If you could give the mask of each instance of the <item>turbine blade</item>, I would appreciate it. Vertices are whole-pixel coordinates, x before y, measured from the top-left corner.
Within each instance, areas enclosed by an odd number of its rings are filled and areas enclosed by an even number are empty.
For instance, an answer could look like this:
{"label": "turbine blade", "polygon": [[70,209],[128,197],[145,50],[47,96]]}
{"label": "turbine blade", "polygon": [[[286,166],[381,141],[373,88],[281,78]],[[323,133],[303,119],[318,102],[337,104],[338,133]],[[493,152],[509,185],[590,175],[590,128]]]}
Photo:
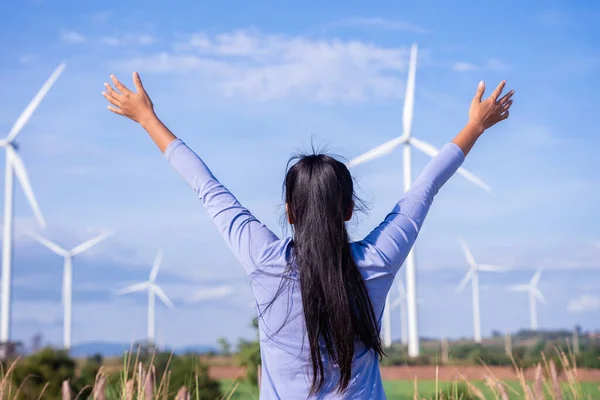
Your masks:
{"label": "turbine blade", "polygon": [[144,282],[142,283],[134,284],[117,291],[117,295],[121,295],[146,290],[150,286],[150,282]]}
{"label": "turbine blade", "polygon": [[410,137],[409,142],[411,145],[425,154],[433,158],[434,157],[440,152],[437,148],[430,144],[420,140],[413,137]]}
{"label": "turbine blade", "polygon": [[162,249],[160,250],[159,250],[156,257],[151,271],[149,279],[151,282],[155,282],[160,266],[162,262],[163,256],[164,253]]}
{"label": "turbine blade", "polygon": [[463,251],[463,253],[467,262],[471,268],[477,268],[477,265],[473,256],[466,242],[463,238],[459,238],[458,240],[461,247]]}
{"label": "turbine blade", "polygon": [[389,141],[370,150],[358,156],[351,160],[347,163],[347,167],[350,168],[364,163],[383,156],[389,154],[395,148],[404,142],[404,138],[399,137]]}
{"label": "turbine blade", "polygon": [[16,121],[5,140],[10,143],[15,139],[23,127],[28,121],[35,110],[39,105],[47,93],[58,78],[65,68],[67,64],[61,63],[55,70],[49,78],[44,84]]}
{"label": "turbine blade", "polygon": [[403,114],[403,136],[407,138],[411,136],[412,123],[414,106],[414,99],[415,87],[416,73],[417,51],[417,46],[415,42],[411,47],[408,72],[408,77],[404,101]]}
{"label": "turbine blade", "polygon": [[546,304],[546,300],[545,298],[539,289],[535,288],[534,287],[534,292],[533,290],[534,295],[542,304]]}
{"label": "turbine blade", "polygon": [[455,289],[457,293],[462,291],[466,286],[471,279],[473,273],[473,269],[470,269],[459,284]]}
{"label": "turbine blade", "polygon": [[486,264],[478,264],[478,269],[482,271],[495,272],[506,272],[508,269],[504,267],[497,266]]}
{"label": "turbine blade", "polygon": [[154,292],[162,301],[168,308],[173,308],[174,306],[170,299],[169,299],[165,293],[162,288],[155,284],[153,286],[152,284],[152,289]]}
{"label": "turbine blade", "polygon": [[48,239],[32,231],[27,231],[26,234],[46,247],[57,254],[65,257],[68,256],[68,251],[62,248]]}
{"label": "turbine blade", "polygon": [[515,291],[529,291],[530,289],[530,285],[526,284],[514,284],[516,285],[512,285],[508,286],[508,290]]}
{"label": "turbine blade", "polygon": [[[430,144],[415,138],[411,137],[409,140],[411,145],[415,146],[414,147],[432,158],[436,156],[440,152],[437,148]],[[491,192],[491,188],[482,180],[467,170],[461,167],[456,172],[461,175],[466,179],[483,189],[487,192]]]}
{"label": "turbine blade", "polygon": [[536,286],[538,284],[542,274],[542,269],[538,269],[532,278],[531,283],[532,286]]}
{"label": "turbine blade", "polygon": [[77,246],[71,250],[71,255],[74,256],[83,252],[100,243],[105,240],[109,237],[112,236],[112,233],[108,232],[99,235]]}
{"label": "turbine blade", "polygon": [[489,193],[492,191],[490,186],[488,185],[482,180],[467,170],[461,167],[457,170],[458,174],[463,176],[463,177],[477,186],[478,186],[484,190]]}
{"label": "turbine blade", "polygon": [[37,220],[41,227],[43,228],[47,226],[34,193],[29,179],[27,171],[20,157],[11,145],[6,147],[7,155],[10,159],[16,176],[19,181],[21,186]]}

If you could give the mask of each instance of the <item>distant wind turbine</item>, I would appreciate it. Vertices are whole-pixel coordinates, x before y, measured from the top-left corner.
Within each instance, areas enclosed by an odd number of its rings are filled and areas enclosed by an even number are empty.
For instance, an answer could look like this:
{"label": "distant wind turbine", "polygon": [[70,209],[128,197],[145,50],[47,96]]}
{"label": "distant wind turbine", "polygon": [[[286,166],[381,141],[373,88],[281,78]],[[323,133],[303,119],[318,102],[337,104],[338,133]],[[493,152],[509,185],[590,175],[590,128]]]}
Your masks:
{"label": "distant wind turbine", "polygon": [[99,244],[112,235],[112,233],[103,233],[91,239],[76,246],[72,250],[67,250],[46,238],[34,232],[28,232],[28,235],[58,255],[64,257],[63,279],[62,300],[64,309],[63,332],[63,343],[64,349],[69,350],[71,346],[72,320],[72,261],[74,257]]}
{"label": "distant wind turbine", "polygon": [[5,180],[5,189],[2,258],[1,298],[0,313],[0,343],[6,343],[10,340],[11,304],[11,277],[12,255],[13,223],[14,175],[18,180],[40,226],[45,227],[45,222],[32,188],[25,166],[17,151],[18,147],[15,141],[21,131],[45,96],[66,66],[64,63],[59,65],[18,118],[5,138],[0,140],[0,147],[4,148],[6,153]]}
{"label": "distant wind turbine", "polygon": [[408,343],[408,330],[406,314],[407,302],[406,292],[403,284],[402,279],[397,278],[396,283],[398,292],[398,296],[391,304],[391,311],[399,307],[399,318],[401,330],[401,342],[404,346]]}
{"label": "distant wind turbine", "polygon": [[537,286],[541,277],[543,269],[538,269],[534,275],[529,283],[525,284],[518,284],[509,286],[509,290],[516,291],[527,292],[529,293],[530,311],[530,327],[532,331],[536,331],[538,328],[537,303],[538,299],[542,304],[546,303],[545,299],[543,295]]}
{"label": "distant wind turbine", "polygon": [[163,257],[163,251],[159,250],[155,259],[149,278],[146,282],[131,285],[117,292],[120,295],[147,290],[148,292],[148,344],[155,345],[155,295],[158,296],[167,307],[172,308],[173,304],[160,286],[156,282],[156,280]]}
{"label": "distant wind turbine", "polygon": [[469,248],[464,239],[459,238],[459,242],[469,266],[469,270],[455,290],[460,293],[470,281],[472,288],[473,325],[474,329],[474,341],[477,343],[481,343],[482,339],[481,332],[480,311],[479,288],[479,271],[494,272],[505,272],[504,268],[499,267],[486,264],[477,264]]}
{"label": "distant wind turbine", "polygon": [[[411,146],[431,157],[435,157],[440,150],[421,140],[415,138],[411,135],[416,73],[417,51],[417,45],[413,44],[411,48],[406,89],[402,119],[403,123],[403,131],[402,135],[383,144],[349,161],[347,165],[350,168],[381,157],[390,153],[397,147],[402,146],[403,152],[403,176],[404,192],[408,191],[412,185],[412,175]],[[414,246],[406,258],[406,286],[409,338],[409,356],[414,357],[419,356],[419,345],[417,303],[416,271],[414,250]],[[476,185],[488,192],[492,191],[487,184],[464,168],[459,168],[457,173]],[[390,309],[390,299],[388,294],[386,301],[385,309]],[[385,314],[382,323],[386,323]],[[382,330],[389,329],[384,326]]]}

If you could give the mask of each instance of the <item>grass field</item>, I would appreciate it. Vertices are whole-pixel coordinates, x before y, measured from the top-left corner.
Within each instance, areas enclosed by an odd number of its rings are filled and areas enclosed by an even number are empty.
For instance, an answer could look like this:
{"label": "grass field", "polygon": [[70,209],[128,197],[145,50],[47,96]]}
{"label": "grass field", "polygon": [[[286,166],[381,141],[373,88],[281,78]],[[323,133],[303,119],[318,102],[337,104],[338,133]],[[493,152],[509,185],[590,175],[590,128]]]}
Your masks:
{"label": "grass field", "polygon": [[[410,381],[384,381],[384,385],[388,400],[414,400],[414,383]],[[239,384],[231,397],[232,400],[251,399],[258,399],[258,390],[243,382],[239,382]],[[582,397],[580,398],[600,399],[600,382],[585,382],[580,384]],[[418,387],[419,397],[427,399],[435,399],[436,385],[436,381],[418,381]],[[509,392],[510,399],[525,399],[518,381],[507,382],[514,392]],[[495,399],[495,395],[486,387],[483,381],[470,382],[483,392],[486,398]],[[221,382],[223,393],[230,393],[235,384],[232,380],[222,380]],[[448,382],[438,382],[437,386],[440,390],[451,386],[454,383]],[[568,388],[564,388],[566,393]],[[567,399],[572,397],[566,396]]]}

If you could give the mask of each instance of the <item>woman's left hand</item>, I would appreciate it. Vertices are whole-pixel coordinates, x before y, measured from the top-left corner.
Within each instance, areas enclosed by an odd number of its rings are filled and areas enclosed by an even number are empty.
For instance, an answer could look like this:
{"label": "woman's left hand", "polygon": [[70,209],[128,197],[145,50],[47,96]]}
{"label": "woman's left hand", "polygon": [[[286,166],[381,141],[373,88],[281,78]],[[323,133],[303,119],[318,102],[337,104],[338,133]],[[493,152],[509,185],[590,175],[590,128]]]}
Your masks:
{"label": "woman's left hand", "polygon": [[133,92],[126,87],[113,75],[110,75],[115,88],[105,82],[106,91],[102,92],[103,96],[112,104],[107,109],[117,114],[125,116],[141,124],[154,116],[153,104],[143,86],[138,73],[134,71],[133,76],[134,83],[137,93]]}

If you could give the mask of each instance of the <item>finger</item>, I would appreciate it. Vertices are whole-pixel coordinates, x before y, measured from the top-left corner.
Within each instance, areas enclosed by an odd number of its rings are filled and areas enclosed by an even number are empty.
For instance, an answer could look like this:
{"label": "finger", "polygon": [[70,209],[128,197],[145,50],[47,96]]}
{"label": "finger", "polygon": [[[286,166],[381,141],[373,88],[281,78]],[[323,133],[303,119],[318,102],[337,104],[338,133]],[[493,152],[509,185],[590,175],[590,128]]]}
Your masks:
{"label": "finger", "polygon": [[501,114],[508,111],[511,106],[513,102],[514,101],[510,100],[509,101],[505,103],[505,104],[501,106],[500,111]]}
{"label": "finger", "polygon": [[123,115],[124,117],[124,114],[121,109],[120,109],[116,107],[111,106],[107,106],[108,110],[109,110],[114,113],[119,115]]}
{"label": "finger", "polygon": [[506,84],[506,82],[507,81],[503,80],[492,93],[490,97],[493,101],[496,101],[502,92]]}
{"label": "finger", "polygon": [[126,87],[113,75],[111,75],[111,78],[114,84],[119,91],[124,94],[129,92],[130,93],[132,92]]}
{"label": "finger", "polygon": [[497,120],[501,121],[507,119],[509,116],[509,110],[508,110],[499,116],[501,117]]}
{"label": "finger", "polygon": [[510,100],[513,95],[515,91],[513,89],[506,94],[499,100],[498,99],[498,103],[502,105],[506,103],[509,99]]}
{"label": "finger", "polygon": [[105,92],[102,92],[102,95],[112,104],[116,106],[120,106],[121,104],[120,100],[109,93]]}
{"label": "finger", "polygon": [[106,89],[107,93],[108,93],[112,96],[118,99],[118,98],[122,95],[115,90],[114,90],[112,86],[106,82],[105,81],[104,85]]}
{"label": "finger", "polygon": [[133,76],[133,81],[136,89],[138,93],[143,94],[145,94],[146,93],[144,88],[140,77],[138,73],[134,71]]}
{"label": "finger", "polygon": [[473,101],[478,103],[482,101],[482,98],[485,91],[485,83],[482,81],[480,81],[474,98]]}

